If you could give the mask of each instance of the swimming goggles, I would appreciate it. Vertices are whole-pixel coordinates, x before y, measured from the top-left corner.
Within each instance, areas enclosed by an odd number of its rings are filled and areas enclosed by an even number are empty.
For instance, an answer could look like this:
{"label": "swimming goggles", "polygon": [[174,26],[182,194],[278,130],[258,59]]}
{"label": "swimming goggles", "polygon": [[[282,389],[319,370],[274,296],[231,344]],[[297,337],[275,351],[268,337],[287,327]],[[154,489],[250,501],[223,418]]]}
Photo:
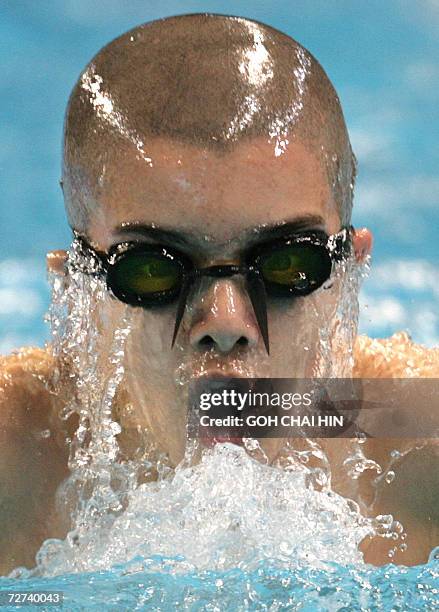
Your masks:
{"label": "swimming goggles", "polygon": [[106,253],[94,250],[84,237],[75,232],[75,239],[81,255],[95,258],[95,266],[88,268],[77,265],[84,272],[105,278],[107,286],[114,297],[130,305],[149,309],[177,302],[177,311],[171,346],[174,345],[190,292],[197,280],[203,277],[226,278],[241,274],[244,278],[247,290],[266,349],[269,354],[269,344],[266,301],[268,296],[276,298],[292,298],[306,296],[319,288],[330,278],[334,263],[347,258],[351,248],[353,227],[343,227],[339,233],[328,236],[324,231],[305,231],[251,247],[244,255],[240,265],[215,265],[202,268],[196,267],[190,258],[172,247],[129,241],[115,245]]}

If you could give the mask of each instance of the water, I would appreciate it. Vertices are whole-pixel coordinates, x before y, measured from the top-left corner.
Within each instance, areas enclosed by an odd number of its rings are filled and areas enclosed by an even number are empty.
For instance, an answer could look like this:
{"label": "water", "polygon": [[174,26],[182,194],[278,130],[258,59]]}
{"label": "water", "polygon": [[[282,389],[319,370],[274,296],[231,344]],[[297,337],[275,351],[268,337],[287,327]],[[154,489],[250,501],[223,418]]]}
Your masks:
{"label": "water", "polygon": [[390,566],[377,569],[362,563],[355,544],[373,528],[371,522],[360,518],[351,504],[329,491],[318,493],[305,486],[303,470],[282,471],[256,462],[245,455],[243,449],[229,445],[222,445],[207,454],[201,464],[193,468],[183,467],[173,476],[131,490],[128,506],[113,523],[81,532],[79,541],[71,537],[64,541],[48,541],[39,556],[39,570],[25,573],[19,581],[1,577],[0,589],[63,591],[67,610],[174,610],[409,610],[435,610],[439,604],[439,559],[432,554],[430,562],[423,566],[409,568]]}
{"label": "water", "polygon": [[[383,610],[408,611],[434,611],[439,607],[439,563],[436,559],[425,565],[408,568],[389,566],[377,569],[365,567],[361,569],[345,564],[331,563],[324,569],[309,567],[286,569],[276,562],[264,561],[252,570],[237,568],[220,571],[190,571],[178,574],[173,570],[179,559],[157,556],[147,559],[135,559],[131,562],[115,566],[110,570],[63,575],[48,579],[20,580],[20,588],[28,590],[55,590],[64,592],[64,608],[72,612],[83,610],[107,610],[111,611],[130,610],[193,610],[210,612],[218,610],[304,610],[309,612]],[[17,588],[16,581],[0,577],[0,587],[4,590]],[[9,610],[26,608],[10,607]]]}
{"label": "water", "polygon": [[[146,609],[159,610],[305,610],[309,611],[344,610],[436,610],[439,603],[437,583],[438,563],[433,562],[426,566],[402,569],[389,566],[378,570],[371,569],[360,571],[345,565],[333,564],[325,570],[303,568],[292,571],[286,570],[275,563],[262,563],[251,572],[237,568],[225,571],[189,572],[183,575],[173,573],[174,559],[165,559],[160,556],[146,560],[135,560],[131,563],[113,567],[111,571],[95,572],[79,575],[68,575],[46,580],[21,581],[22,588],[62,590],[65,595],[65,607],[73,612],[80,610],[142,610]],[[0,584],[5,588],[16,586],[9,579],[1,579]]]}

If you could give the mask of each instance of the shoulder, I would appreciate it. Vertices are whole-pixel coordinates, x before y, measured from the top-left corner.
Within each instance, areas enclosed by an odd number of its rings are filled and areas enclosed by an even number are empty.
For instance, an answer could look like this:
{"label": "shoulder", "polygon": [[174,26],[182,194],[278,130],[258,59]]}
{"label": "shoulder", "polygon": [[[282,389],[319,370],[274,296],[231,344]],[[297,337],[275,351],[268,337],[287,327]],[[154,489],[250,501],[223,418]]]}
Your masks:
{"label": "shoulder", "polygon": [[22,425],[24,418],[28,423],[34,419],[43,421],[50,419],[54,401],[54,397],[48,387],[54,368],[54,360],[49,350],[32,347],[27,347],[18,350],[7,356],[0,356],[0,425],[3,430]]}
{"label": "shoulder", "polygon": [[372,339],[366,336],[357,336],[354,352],[354,376],[364,378],[393,378],[418,377],[439,378],[439,348],[429,348],[413,342],[406,332],[399,332],[386,339]]}
{"label": "shoulder", "polygon": [[18,350],[7,356],[0,356],[0,524],[0,573],[7,573],[18,565],[34,566],[36,552],[48,537],[65,537],[64,518],[58,511],[55,501],[57,487],[68,475],[68,444],[62,425],[63,421],[58,417],[59,399],[50,389],[54,371],[54,360],[49,350],[31,347]]}
{"label": "shoulder", "polygon": [[37,347],[24,347],[14,350],[10,355],[0,355],[0,375],[6,378],[8,374],[17,375],[43,375],[50,372],[50,369],[54,362],[53,357],[49,349]]}

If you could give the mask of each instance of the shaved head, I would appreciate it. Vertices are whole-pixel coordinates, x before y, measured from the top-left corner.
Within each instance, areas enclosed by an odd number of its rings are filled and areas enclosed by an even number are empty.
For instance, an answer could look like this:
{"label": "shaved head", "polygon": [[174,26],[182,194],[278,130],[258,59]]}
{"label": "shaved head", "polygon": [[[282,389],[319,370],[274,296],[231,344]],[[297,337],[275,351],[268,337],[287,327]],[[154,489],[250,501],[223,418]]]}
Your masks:
{"label": "shaved head", "polygon": [[325,170],[343,223],[348,223],[351,214],[355,164],[338,96],[321,66],[305,48],[288,36],[264,24],[241,18],[206,14],[173,17],[144,24],[128,32],[110,43],[95,56],[78,80],[71,95],[65,121],[63,185],[69,222],[74,229],[84,232],[96,205],[99,183],[116,150],[135,148],[138,158],[153,167],[154,161],[147,152],[153,141],[166,139],[225,155],[243,142],[260,137],[272,142],[274,155],[279,157],[295,139],[315,153]]}

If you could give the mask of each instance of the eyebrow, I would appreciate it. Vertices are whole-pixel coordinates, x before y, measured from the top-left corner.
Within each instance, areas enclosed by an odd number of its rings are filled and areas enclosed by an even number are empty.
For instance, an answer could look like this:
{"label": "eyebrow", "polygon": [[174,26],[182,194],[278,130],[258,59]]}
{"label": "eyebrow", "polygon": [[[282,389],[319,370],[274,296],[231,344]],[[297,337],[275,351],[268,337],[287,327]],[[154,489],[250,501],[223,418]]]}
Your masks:
{"label": "eyebrow", "polygon": [[141,237],[153,239],[158,242],[173,244],[184,247],[189,247],[198,241],[195,234],[190,232],[179,231],[169,228],[159,226],[154,223],[146,224],[139,222],[124,222],[115,228],[114,232],[116,236],[128,234],[133,235],[137,235]]}
{"label": "eyebrow", "polygon": [[325,224],[325,220],[320,215],[306,215],[294,219],[269,225],[257,227],[245,234],[250,233],[254,235],[258,242],[286,236],[298,233],[305,230],[316,229],[322,230]]}
{"label": "eyebrow", "polygon": [[[159,243],[179,246],[186,249],[205,242],[199,233],[177,230],[171,228],[160,226],[154,223],[148,224],[140,222],[124,222],[115,228],[114,233],[115,236],[122,236],[127,234],[152,239]],[[297,233],[301,231],[312,229],[321,229],[325,224],[323,217],[316,215],[304,215],[293,219],[277,223],[257,226],[246,230],[239,237],[240,240],[245,239],[251,243],[264,242],[268,240],[282,237]]]}

